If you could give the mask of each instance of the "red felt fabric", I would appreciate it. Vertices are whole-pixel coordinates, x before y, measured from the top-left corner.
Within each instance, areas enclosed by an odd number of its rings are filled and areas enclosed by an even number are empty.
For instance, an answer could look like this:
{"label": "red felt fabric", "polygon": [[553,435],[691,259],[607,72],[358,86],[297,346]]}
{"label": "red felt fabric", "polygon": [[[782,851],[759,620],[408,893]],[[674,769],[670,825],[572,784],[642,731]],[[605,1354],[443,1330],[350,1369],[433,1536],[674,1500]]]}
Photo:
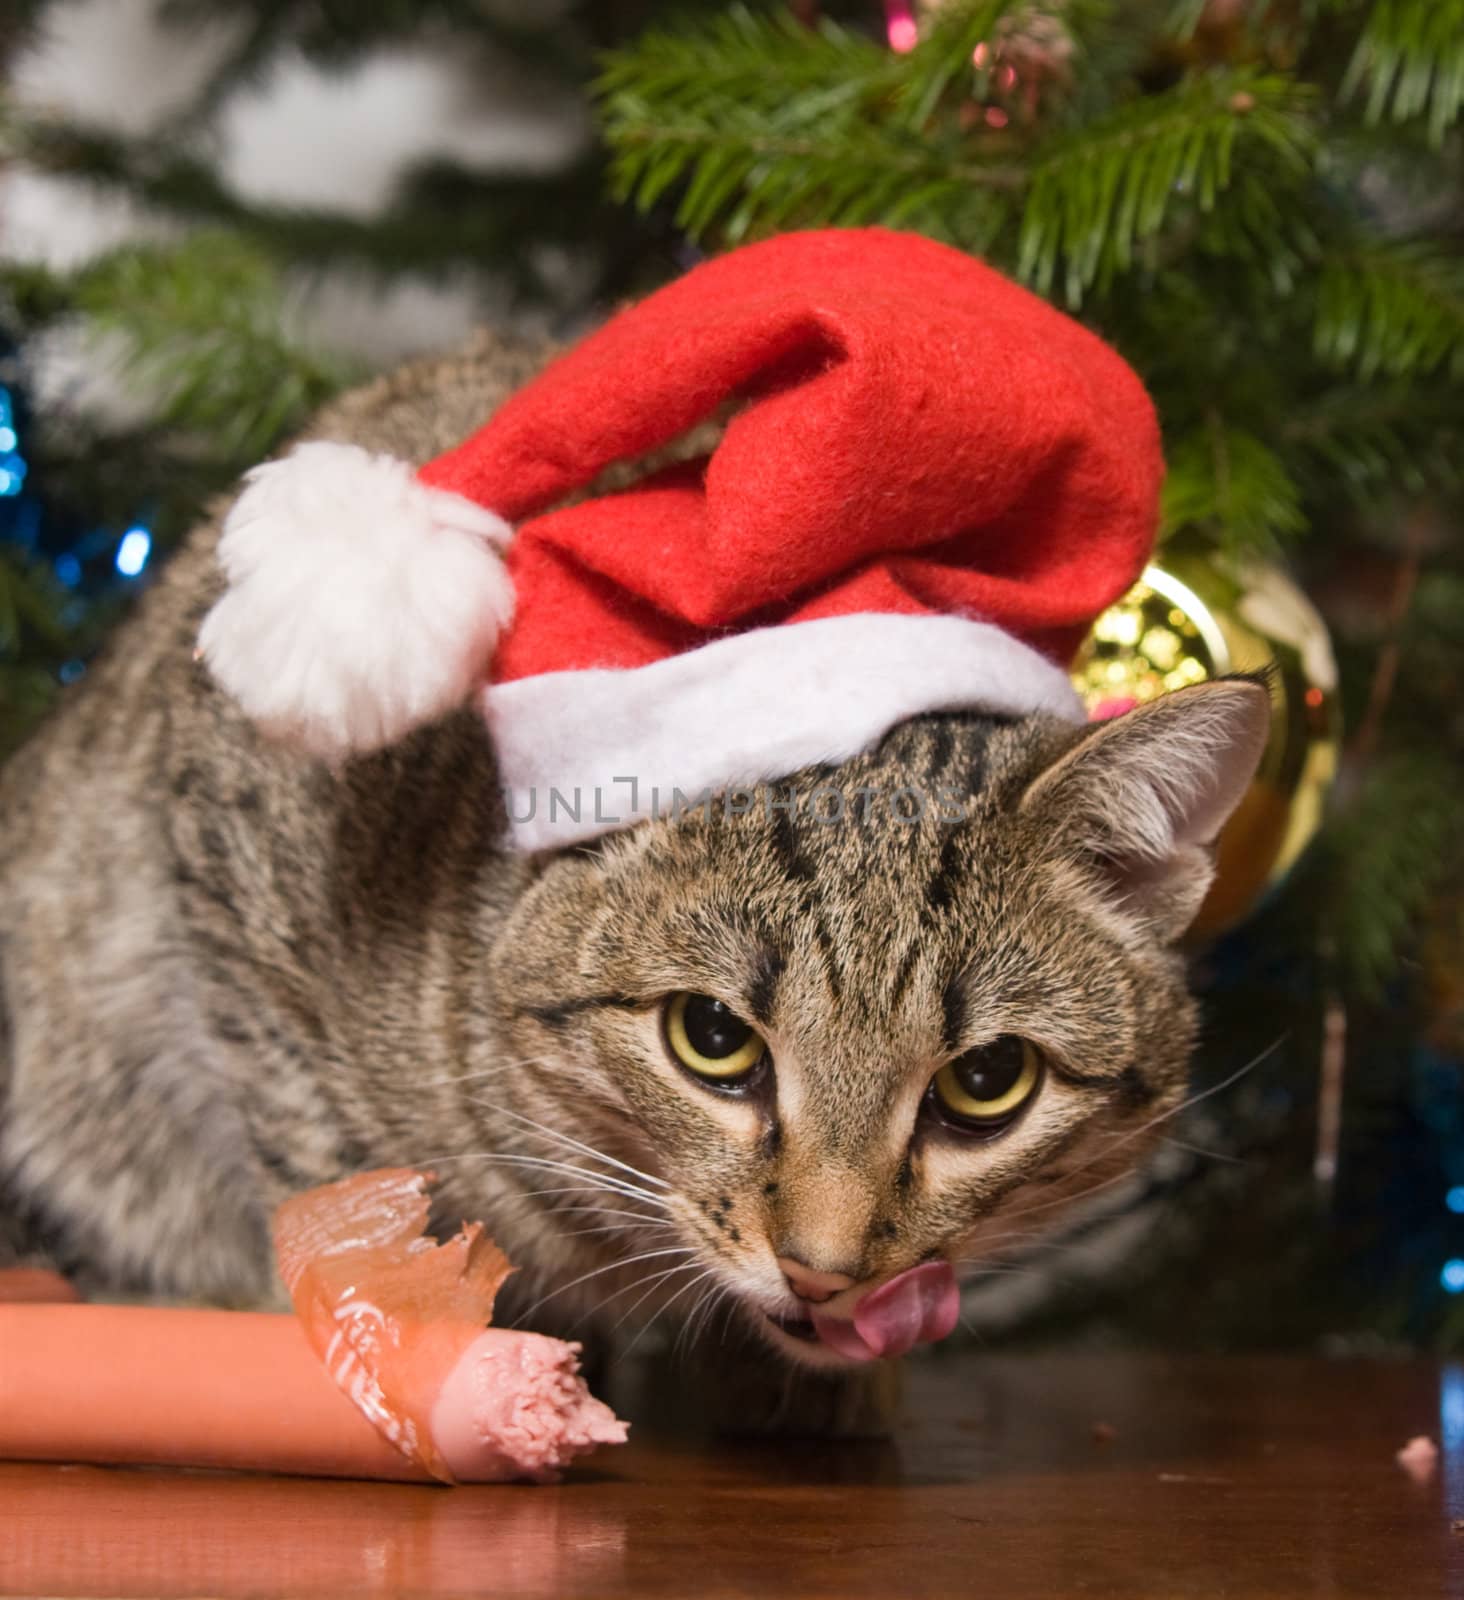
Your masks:
{"label": "red felt fabric", "polygon": [[[746,627],[857,612],[952,612],[995,622],[1058,660],[1070,655],[1094,617],[1137,578],[1153,545],[1162,462],[1154,411],[1137,377],[1116,353],[1076,322],[969,256],[920,237],[873,229],[793,233],[715,258],[608,322],[518,394],[476,435],[422,469],[421,478],[487,505],[521,526],[508,557],[518,596],[516,618],[497,648],[495,681],[566,668],[640,665]],[[638,457],[682,433],[734,396],[741,404],[710,459],[568,508],[556,505],[613,461]]]}

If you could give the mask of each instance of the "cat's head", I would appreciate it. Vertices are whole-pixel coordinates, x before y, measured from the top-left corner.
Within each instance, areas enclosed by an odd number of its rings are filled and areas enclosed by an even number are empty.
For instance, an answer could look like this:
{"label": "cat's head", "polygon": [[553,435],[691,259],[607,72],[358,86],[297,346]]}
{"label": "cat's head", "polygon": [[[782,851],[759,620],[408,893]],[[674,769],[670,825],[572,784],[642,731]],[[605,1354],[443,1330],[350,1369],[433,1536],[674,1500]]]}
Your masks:
{"label": "cat's head", "polygon": [[[645,1253],[649,1305],[730,1305],[782,1355],[816,1366],[840,1366],[860,1344],[842,1337],[866,1294],[923,1263],[949,1264],[959,1273],[1015,1239],[1042,1233],[1079,1197],[1132,1168],[1182,1093],[1195,1015],[1177,946],[1211,879],[1210,844],[1251,777],[1269,725],[1266,688],[1244,678],[1200,685],[1083,732],[1040,717],[1012,723],[953,713],[921,717],[894,730],[873,753],[616,834],[548,861],[494,948],[495,990],[520,1063],[519,1111],[562,1137],[544,1151],[606,1181],[542,1198],[546,1219],[591,1241],[604,1260]],[[612,1221],[584,1227],[589,1195]]]}

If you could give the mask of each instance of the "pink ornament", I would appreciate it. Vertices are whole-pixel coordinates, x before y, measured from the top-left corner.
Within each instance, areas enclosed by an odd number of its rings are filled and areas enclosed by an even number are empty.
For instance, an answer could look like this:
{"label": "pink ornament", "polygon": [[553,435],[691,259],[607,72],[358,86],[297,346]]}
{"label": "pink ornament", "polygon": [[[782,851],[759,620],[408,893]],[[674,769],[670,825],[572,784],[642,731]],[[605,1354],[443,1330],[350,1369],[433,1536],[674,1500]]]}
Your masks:
{"label": "pink ornament", "polygon": [[1130,696],[1119,696],[1101,700],[1089,712],[1089,722],[1108,720],[1135,709],[1140,702],[1135,698]]}
{"label": "pink ornament", "polygon": [[887,38],[891,49],[898,53],[907,53],[914,49],[918,41],[918,29],[910,0],[885,0]]}

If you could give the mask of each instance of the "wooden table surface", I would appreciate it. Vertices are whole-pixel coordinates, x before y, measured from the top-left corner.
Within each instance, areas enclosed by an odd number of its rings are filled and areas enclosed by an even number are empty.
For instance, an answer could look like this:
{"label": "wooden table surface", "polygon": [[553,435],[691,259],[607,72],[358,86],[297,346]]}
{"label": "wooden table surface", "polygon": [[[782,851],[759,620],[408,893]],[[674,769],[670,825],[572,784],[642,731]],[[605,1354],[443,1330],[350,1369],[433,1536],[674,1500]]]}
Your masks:
{"label": "wooden table surface", "polygon": [[[995,1600],[1148,1600],[1464,1596],[1464,1482],[1464,1366],[1127,1355],[1025,1358],[962,1353],[920,1365],[912,1375],[907,1420],[888,1443],[716,1442],[648,1427],[560,1487],[454,1489],[0,1464],[0,1593],[60,1596],[834,1596],[988,1596]],[[1418,1485],[1393,1460],[1396,1448],[1420,1432],[1444,1446],[1434,1479]]]}

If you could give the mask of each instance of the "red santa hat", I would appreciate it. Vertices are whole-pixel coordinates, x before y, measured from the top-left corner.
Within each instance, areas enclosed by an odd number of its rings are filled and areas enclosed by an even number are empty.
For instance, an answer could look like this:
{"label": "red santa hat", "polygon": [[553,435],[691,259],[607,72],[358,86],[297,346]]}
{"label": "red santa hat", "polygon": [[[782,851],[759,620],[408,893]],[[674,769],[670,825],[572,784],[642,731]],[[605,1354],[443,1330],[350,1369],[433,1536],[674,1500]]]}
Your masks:
{"label": "red santa hat", "polygon": [[[923,238],[875,229],[794,233],[711,260],[601,327],[518,393],[469,440],[419,468],[345,444],[313,442],[253,471],[225,523],[219,554],[229,585],[203,626],[200,647],[216,677],[265,728],[327,759],[382,746],[476,695],[495,743],[515,844],[528,850],[568,844],[667,808],[674,789],[691,798],[853,756],[910,715],[946,708],[1082,717],[1063,666],[1095,616],[1136,580],[1152,546],[1163,465],[1153,408],[1133,371],[1093,333],[974,259]],[[731,409],[712,454],[647,475],[628,488],[574,500],[612,463],[638,460]]]}

